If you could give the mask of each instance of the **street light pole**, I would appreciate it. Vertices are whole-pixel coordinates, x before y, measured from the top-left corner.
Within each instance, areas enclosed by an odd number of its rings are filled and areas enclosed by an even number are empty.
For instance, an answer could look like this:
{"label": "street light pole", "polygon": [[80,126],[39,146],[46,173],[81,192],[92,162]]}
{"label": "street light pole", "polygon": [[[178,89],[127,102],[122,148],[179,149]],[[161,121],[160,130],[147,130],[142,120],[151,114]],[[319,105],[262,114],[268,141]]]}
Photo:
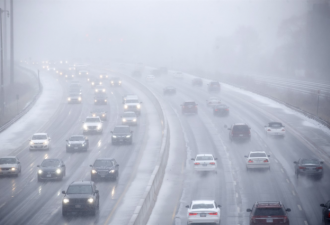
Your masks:
{"label": "street light pole", "polygon": [[1,104],[1,110],[3,116],[4,114],[4,86],[3,63],[3,51],[2,40],[3,42],[2,33],[2,10],[0,7],[0,53],[1,61],[0,65],[1,67],[0,71],[1,83],[1,94],[0,98]]}
{"label": "street light pole", "polygon": [[10,81],[12,85],[14,82],[14,30],[13,26],[14,22],[13,4],[13,0],[10,0],[10,17],[11,15],[10,22],[11,22],[10,27],[10,39],[11,37],[10,44]]}

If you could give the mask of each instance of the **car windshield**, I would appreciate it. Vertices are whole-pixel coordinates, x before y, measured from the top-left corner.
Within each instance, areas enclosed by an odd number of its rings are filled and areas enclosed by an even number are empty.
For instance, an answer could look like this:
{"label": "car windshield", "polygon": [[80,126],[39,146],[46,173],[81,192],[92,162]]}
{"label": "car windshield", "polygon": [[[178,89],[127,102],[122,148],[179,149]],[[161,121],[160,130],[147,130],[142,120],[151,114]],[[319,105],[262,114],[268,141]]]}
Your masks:
{"label": "car windshield", "polygon": [[106,111],[103,109],[94,109],[90,112],[93,114],[94,113],[103,113]]}
{"label": "car windshield", "polygon": [[114,129],[114,133],[129,133],[130,131],[129,127],[115,127]]}
{"label": "car windshield", "polygon": [[320,160],[314,159],[302,159],[301,162],[301,164],[320,164],[319,161]]}
{"label": "car windshield", "polygon": [[67,191],[67,194],[92,194],[92,189],[91,185],[70,185]]}
{"label": "car windshield", "polygon": [[83,136],[72,136],[72,138],[71,136],[69,140],[72,141],[84,141],[85,139],[85,137]]}
{"label": "car windshield", "polygon": [[126,101],[124,102],[129,103],[139,103],[139,100],[137,99],[126,99]]}
{"label": "car windshield", "polygon": [[43,140],[47,139],[47,136],[45,135],[33,135],[32,140]]}
{"label": "car windshield", "polygon": [[96,160],[93,165],[95,167],[112,167],[113,165],[113,161],[111,160]]}
{"label": "car windshield", "polygon": [[100,122],[99,118],[86,118],[85,122]]}
{"label": "car windshield", "polygon": [[0,158],[0,164],[15,164],[16,163],[16,159],[14,158]]}
{"label": "car windshield", "polygon": [[197,156],[196,159],[197,161],[201,161],[214,160],[213,156]]}
{"label": "car windshield", "polygon": [[281,128],[284,126],[280,123],[276,123],[278,122],[274,123],[269,123],[269,127],[274,128]]}
{"label": "car windshield", "polygon": [[210,209],[214,208],[214,204],[211,203],[207,204],[203,203],[198,203],[200,204],[194,204],[192,207],[192,209]]}
{"label": "car windshield", "polygon": [[233,128],[233,132],[248,132],[249,131],[249,127],[246,125],[235,125]]}
{"label": "car windshield", "polygon": [[110,80],[114,81],[119,81],[120,79],[116,77],[115,77]]}
{"label": "car windshield", "polygon": [[123,117],[136,117],[136,114],[133,112],[127,112],[123,114]]}
{"label": "car windshield", "polygon": [[222,104],[218,105],[217,104],[216,108],[229,108],[225,105],[220,105]]}
{"label": "car windshield", "polygon": [[96,92],[95,95],[95,97],[106,97],[106,94],[101,92]]}
{"label": "car windshield", "polygon": [[251,153],[250,156],[251,158],[258,157],[266,157],[268,156],[264,153]]}
{"label": "car windshield", "polygon": [[281,208],[256,208],[254,215],[255,216],[285,216],[285,213],[283,209]]}
{"label": "car windshield", "polygon": [[195,106],[197,104],[194,102],[185,102],[184,105],[187,106]]}
{"label": "car windshield", "polygon": [[60,165],[60,160],[54,159],[48,159],[44,160],[41,164],[42,167],[56,167]]}

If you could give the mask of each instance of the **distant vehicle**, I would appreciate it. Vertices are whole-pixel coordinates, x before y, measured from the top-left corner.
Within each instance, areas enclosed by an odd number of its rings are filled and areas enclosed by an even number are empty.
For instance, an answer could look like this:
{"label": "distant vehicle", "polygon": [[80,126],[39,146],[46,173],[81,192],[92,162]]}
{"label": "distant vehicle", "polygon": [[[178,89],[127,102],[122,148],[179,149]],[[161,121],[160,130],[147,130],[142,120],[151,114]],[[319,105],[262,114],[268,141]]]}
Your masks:
{"label": "distant vehicle", "polygon": [[192,86],[203,86],[203,80],[200,78],[193,78],[191,82]]}
{"label": "distant vehicle", "polygon": [[122,118],[122,124],[125,125],[137,125],[137,116],[135,112],[131,111],[127,111],[123,113]]}
{"label": "distant vehicle", "polygon": [[91,87],[92,88],[96,87],[94,86],[102,85],[102,81],[97,78],[93,77],[89,78],[86,80],[90,83]]}
{"label": "distant vehicle", "polygon": [[229,139],[232,141],[241,141],[246,140],[250,141],[251,135],[250,129],[251,129],[248,125],[241,123],[237,123],[233,125],[232,126],[232,127],[227,129],[231,132],[229,132]]}
{"label": "distant vehicle", "polygon": [[270,155],[267,155],[265,151],[252,151],[248,154],[250,155],[244,156],[247,158],[246,161],[246,170],[253,169],[265,168],[270,170],[270,161],[269,159]]}
{"label": "distant vehicle", "polygon": [[183,79],[184,77],[182,72],[176,72],[173,74],[173,78],[178,79]]}
{"label": "distant vehicle", "polygon": [[62,180],[66,173],[66,169],[65,165],[62,160],[58,159],[44,159],[41,164],[36,166],[39,168],[37,173],[38,181],[47,180],[54,180],[54,179],[58,180]]}
{"label": "distant vehicle", "polygon": [[66,192],[62,190],[62,194],[64,194],[64,197],[62,201],[62,216],[66,216],[67,213],[76,212],[91,213],[94,217],[96,214],[96,212],[99,208],[99,198],[100,198],[98,189],[96,191],[96,186],[94,182],[90,181],[75,181],[70,184]]}
{"label": "distant vehicle", "polygon": [[156,77],[159,77],[161,74],[159,70],[157,69],[153,69],[155,70],[151,70],[151,74]]}
{"label": "distant vehicle", "polygon": [[158,70],[160,74],[168,74],[168,68],[166,67],[160,67]]}
{"label": "distant vehicle", "polygon": [[74,80],[73,80],[72,80],[70,84],[70,87],[68,88],[80,88],[81,90],[82,86],[81,84],[80,81]]}
{"label": "distant vehicle", "polygon": [[114,77],[110,78],[110,85],[114,87],[116,86],[119,87],[122,85],[122,82],[120,78],[118,77]]}
{"label": "distant vehicle", "polygon": [[247,209],[247,212],[250,212],[249,221],[249,225],[259,224],[282,225],[289,225],[290,221],[287,212],[289,212],[292,210],[289,208],[285,208],[285,207],[281,202],[277,201],[259,201],[261,202],[257,202],[253,205],[252,209]]}
{"label": "distant vehicle", "polygon": [[268,123],[268,125],[265,125],[265,130],[267,135],[276,136],[280,136],[284,137],[285,135],[285,127],[281,124],[283,123],[277,122],[272,122]]}
{"label": "distant vehicle", "polygon": [[93,165],[90,165],[91,169],[91,180],[94,181],[98,180],[99,179],[109,179],[107,178],[113,179],[117,179],[119,175],[119,164],[117,164],[116,160],[112,158],[99,158],[94,161]]}
{"label": "distant vehicle", "polygon": [[221,86],[220,88],[220,83],[216,81],[211,81],[208,85],[207,83],[208,87],[208,91],[211,92],[220,92]]}
{"label": "distant vehicle", "polygon": [[140,78],[142,77],[142,73],[139,71],[136,70],[132,72],[132,77],[139,78]]}
{"label": "distant vehicle", "polygon": [[74,72],[69,70],[65,70],[64,72],[63,70],[63,74],[65,78],[66,79],[73,79],[75,76]]}
{"label": "distant vehicle", "polygon": [[125,143],[132,144],[133,132],[134,131],[131,131],[129,126],[125,125],[118,125],[117,127],[116,125],[113,131],[111,131],[112,135],[111,140],[112,140],[112,144]]}
{"label": "distant vehicle", "polygon": [[45,150],[49,150],[50,148],[50,143],[51,139],[52,138],[48,137],[47,133],[35,133],[32,137],[30,141],[30,145],[29,149],[31,150],[38,149]]}
{"label": "distant vehicle", "polygon": [[217,161],[216,163],[217,158],[213,158],[215,157],[211,154],[199,154],[195,156],[197,157],[190,159],[194,161],[194,170],[197,171],[215,171],[216,173],[217,167]]}
{"label": "distant vehicle", "polygon": [[100,74],[99,77],[101,80],[105,80],[109,78],[110,76],[107,74]]}
{"label": "distant vehicle", "polygon": [[295,173],[298,179],[299,174],[300,175],[313,176],[318,178],[322,178],[324,170],[323,169],[323,161],[318,160],[320,159],[314,159],[302,158],[297,161],[294,162],[295,166]]}
{"label": "distant vehicle", "polygon": [[95,93],[101,92],[105,93],[106,91],[105,87],[102,85],[95,85],[94,89]]}
{"label": "distant vehicle", "polygon": [[82,99],[82,98],[79,94],[79,93],[74,92],[70,92],[67,100],[69,104],[77,103],[81,103]]}
{"label": "distant vehicle", "polygon": [[71,94],[75,94],[82,95],[82,88],[80,87],[74,86],[70,86],[69,93]]}
{"label": "distant vehicle", "polygon": [[95,105],[99,104],[106,105],[108,101],[108,98],[106,93],[102,92],[98,92],[94,94],[94,103]]}
{"label": "distant vehicle", "polygon": [[67,140],[66,141],[66,152],[77,151],[87,151],[89,147],[89,142],[88,138],[82,135],[73,135]]}
{"label": "distant vehicle", "polygon": [[176,88],[171,86],[168,86],[163,89],[163,94],[166,95],[172,95],[176,94]]}
{"label": "distant vehicle", "polygon": [[328,201],[324,204],[320,204],[320,205],[322,208],[322,224],[330,224],[330,201]]}
{"label": "distant vehicle", "polygon": [[220,209],[221,205],[217,205],[217,203],[213,200],[193,200],[190,204],[185,207],[189,210],[187,210],[187,224],[202,224],[206,223],[209,224],[211,223],[219,225],[221,221],[220,213]]}
{"label": "distant vehicle", "polygon": [[213,107],[217,105],[221,104],[221,100],[217,97],[211,97],[206,101],[206,105],[209,107]]}
{"label": "distant vehicle", "polygon": [[79,70],[78,73],[78,77],[85,77],[89,75],[89,71],[85,70]]}
{"label": "distant vehicle", "polygon": [[218,105],[213,106],[213,115],[218,116],[227,116],[229,113],[229,107],[226,105],[222,104],[218,104]]}
{"label": "distant vehicle", "polygon": [[106,121],[107,119],[107,111],[104,109],[93,109],[91,112],[91,116],[94,117],[101,117],[99,118],[103,121]]}
{"label": "distant vehicle", "polygon": [[4,157],[0,157],[0,175],[13,175],[18,176],[21,172],[21,166],[20,162],[17,157],[13,156],[2,156]]}
{"label": "distant vehicle", "polygon": [[85,120],[84,124],[83,122],[83,132],[84,134],[89,133],[95,133],[102,134],[103,132],[103,125],[101,119],[98,117],[87,117]]}
{"label": "distant vehicle", "polygon": [[182,104],[181,105],[181,110],[182,114],[190,113],[197,114],[198,114],[198,104],[193,101],[186,101]]}
{"label": "distant vehicle", "polygon": [[128,98],[128,96],[124,102],[124,109],[125,113],[127,111],[132,111],[136,113],[138,115],[142,114],[141,113],[141,106],[142,102],[140,102],[138,98],[134,97],[134,98],[132,97]]}

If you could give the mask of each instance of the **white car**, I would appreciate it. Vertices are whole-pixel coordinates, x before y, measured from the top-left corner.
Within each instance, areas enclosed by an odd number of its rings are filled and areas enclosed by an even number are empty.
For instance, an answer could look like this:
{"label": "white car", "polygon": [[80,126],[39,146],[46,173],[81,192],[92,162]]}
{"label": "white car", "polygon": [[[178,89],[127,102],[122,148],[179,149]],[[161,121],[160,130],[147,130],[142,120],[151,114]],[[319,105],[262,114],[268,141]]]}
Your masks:
{"label": "white car", "polygon": [[207,101],[207,106],[212,107],[218,105],[222,104],[221,103],[221,100],[217,97],[210,97]]}
{"label": "white car", "polygon": [[281,124],[283,123],[277,122],[269,122],[268,125],[265,125],[265,130],[267,135],[278,136],[285,136],[285,127]]}
{"label": "white car", "polygon": [[106,90],[104,86],[102,85],[96,85],[95,88],[95,93],[101,92],[105,92]]}
{"label": "white car", "polygon": [[125,113],[127,111],[132,111],[136,113],[138,115],[142,114],[141,113],[141,107],[142,101],[141,103],[137,97],[127,97],[125,101],[124,102],[124,109]]}
{"label": "white car", "polygon": [[91,116],[86,118],[83,124],[83,134],[88,133],[98,133],[102,134],[103,132],[103,124],[100,118],[101,117],[91,117]]}
{"label": "white car", "polygon": [[122,116],[122,124],[125,125],[137,125],[137,117],[135,112],[131,111],[126,111],[128,112],[124,112]]}
{"label": "white car", "polygon": [[35,133],[32,137],[30,141],[30,145],[29,149],[31,150],[36,149],[42,149],[49,150],[50,148],[50,143],[51,139],[52,138],[48,137],[47,133]]}
{"label": "white car", "polygon": [[254,168],[263,168],[270,169],[270,161],[269,159],[270,155],[267,155],[265,151],[251,151],[248,156],[244,156],[247,158],[246,161],[246,169],[248,170]]}
{"label": "white car", "polygon": [[18,176],[19,173],[21,173],[21,165],[17,157],[13,156],[3,156],[5,157],[0,157],[0,175],[14,175]]}
{"label": "white car", "polygon": [[217,161],[216,163],[217,158],[214,158],[212,154],[198,154],[194,160],[194,158],[190,159],[194,161],[194,167],[195,171],[216,171],[217,167]]}
{"label": "white car", "polygon": [[187,214],[187,224],[191,224],[198,223],[198,224],[205,223],[211,223],[220,224],[221,220],[220,215],[220,207],[222,206],[215,204],[217,203],[213,200],[195,200],[191,202],[191,204],[186,206],[187,209],[188,207]]}

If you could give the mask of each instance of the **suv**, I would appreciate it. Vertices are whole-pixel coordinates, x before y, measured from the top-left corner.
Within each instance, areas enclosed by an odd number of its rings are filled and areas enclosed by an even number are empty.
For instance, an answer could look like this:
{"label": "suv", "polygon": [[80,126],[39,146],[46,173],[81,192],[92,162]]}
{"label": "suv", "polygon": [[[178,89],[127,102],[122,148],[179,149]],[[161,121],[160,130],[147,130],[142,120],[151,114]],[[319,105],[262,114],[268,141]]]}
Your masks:
{"label": "suv", "polygon": [[92,166],[91,164],[90,167],[92,168],[91,171],[91,180],[94,181],[101,178],[105,178],[103,179],[110,178],[117,179],[117,178],[119,174],[119,164],[117,164],[116,160],[111,158],[98,158],[100,159],[96,159]]}
{"label": "suv", "polygon": [[330,224],[330,200],[328,201],[326,201],[328,202],[324,204],[320,204],[320,205],[322,208],[322,224]]}
{"label": "suv", "polygon": [[95,106],[97,104],[107,104],[108,99],[107,98],[107,94],[102,92],[96,92],[94,95],[94,102]]}
{"label": "suv", "polygon": [[112,138],[112,144],[121,143],[125,143],[132,144],[132,141],[133,131],[131,131],[129,126],[125,125],[118,125],[120,126],[116,126],[112,132],[111,130],[112,135],[111,140]]}
{"label": "suv", "polygon": [[247,209],[247,212],[250,212],[249,221],[250,219],[249,224],[252,225],[257,224],[261,224],[284,225],[288,225],[290,224],[287,212],[289,212],[292,210],[289,208],[285,208],[283,204],[281,202],[277,201],[264,201],[262,202],[257,202],[253,205],[252,209]]}
{"label": "suv", "polygon": [[101,117],[87,117],[85,120],[84,124],[83,122],[83,133],[98,133],[102,134],[103,133],[102,122],[100,118]]}
{"label": "suv", "polygon": [[90,181],[77,181],[70,184],[66,192],[62,191],[64,195],[64,197],[62,201],[62,216],[66,216],[67,213],[72,212],[91,212],[94,217],[98,208],[99,210],[99,192],[100,191],[96,190],[96,186],[94,182]]}
{"label": "suv", "polygon": [[193,113],[197,114],[198,112],[198,107],[197,109],[198,104],[197,104],[193,101],[185,101],[181,106],[181,110],[182,114],[189,113]]}
{"label": "suv", "polygon": [[67,140],[66,141],[66,152],[75,151],[87,151],[89,147],[89,141],[86,136],[80,135],[73,135]]}
{"label": "suv", "polygon": [[126,99],[124,101],[124,109],[125,113],[127,111],[132,111],[136,113],[138,115],[142,114],[141,113],[141,107],[142,101],[141,103],[137,97],[126,97]]}
{"label": "suv", "polygon": [[240,140],[250,140],[251,136],[251,134],[250,129],[251,129],[248,125],[241,123],[236,123],[230,128],[227,129],[230,130],[229,135],[229,137],[231,141]]}
{"label": "suv", "polygon": [[211,92],[220,92],[220,83],[216,81],[211,81],[208,85],[207,83],[208,87],[208,91]]}

